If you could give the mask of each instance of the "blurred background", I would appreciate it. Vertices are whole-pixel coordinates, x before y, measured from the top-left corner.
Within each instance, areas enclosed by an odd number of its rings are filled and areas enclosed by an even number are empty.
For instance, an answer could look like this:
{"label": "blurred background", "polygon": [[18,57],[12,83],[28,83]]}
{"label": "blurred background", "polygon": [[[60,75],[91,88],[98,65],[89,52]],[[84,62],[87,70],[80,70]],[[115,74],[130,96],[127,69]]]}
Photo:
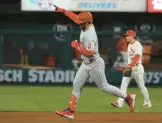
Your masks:
{"label": "blurred background", "polygon": [[[137,40],[140,41],[143,46],[143,62],[145,69],[145,78],[146,84],[153,85],[158,85],[162,84],[162,18],[161,14],[162,10],[162,4],[160,0],[20,0],[0,0],[0,63],[1,67],[0,72],[0,81],[3,85],[4,83],[33,84],[58,84],[71,84],[75,76],[75,74],[81,62],[79,54],[71,47],[70,42],[75,39],[79,40],[79,35],[80,31],[79,26],[75,24],[63,14],[55,12],[54,4],[58,6],[78,13],[82,11],[89,11],[93,14],[95,27],[98,35],[99,43],[99,51],[106,64],[106,74],[109,83],[120,85],[122,76],[122,72],[119,68],[125,67],[127,60],[125,60],[125,40],[121,36],[129,29],[134,29],[137,33]],[[88,83],[94,83],[89,80]]]}

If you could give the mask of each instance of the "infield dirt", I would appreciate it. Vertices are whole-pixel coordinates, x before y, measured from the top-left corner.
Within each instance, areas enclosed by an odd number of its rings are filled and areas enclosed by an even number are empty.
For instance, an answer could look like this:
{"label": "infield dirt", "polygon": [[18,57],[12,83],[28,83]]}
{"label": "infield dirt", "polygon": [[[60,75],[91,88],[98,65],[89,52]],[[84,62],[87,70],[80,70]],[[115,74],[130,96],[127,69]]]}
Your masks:
{"label": "infield dirt", "polygon": [[77,113],[75,114],[75,118],[74,120],[70,120],[63,117],[61,117],[55,114],[55,112],[0,112],[0,123],[161,123],[162,121],[162,113]]}

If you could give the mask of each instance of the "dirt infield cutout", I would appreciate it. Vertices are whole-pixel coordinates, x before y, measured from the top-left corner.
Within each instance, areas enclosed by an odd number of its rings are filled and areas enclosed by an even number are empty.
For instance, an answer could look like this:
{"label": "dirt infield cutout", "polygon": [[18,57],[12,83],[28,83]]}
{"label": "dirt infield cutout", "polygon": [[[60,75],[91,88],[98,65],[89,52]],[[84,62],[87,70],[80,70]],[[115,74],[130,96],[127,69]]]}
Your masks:
{"label": "dirt infield cutout", "polygon": [[74,120],[70,120],[59,116],[54,113],[56,112],[0,112],[0,123],[162,123],[162,113],[77,113],[75,114],[75,118]]}

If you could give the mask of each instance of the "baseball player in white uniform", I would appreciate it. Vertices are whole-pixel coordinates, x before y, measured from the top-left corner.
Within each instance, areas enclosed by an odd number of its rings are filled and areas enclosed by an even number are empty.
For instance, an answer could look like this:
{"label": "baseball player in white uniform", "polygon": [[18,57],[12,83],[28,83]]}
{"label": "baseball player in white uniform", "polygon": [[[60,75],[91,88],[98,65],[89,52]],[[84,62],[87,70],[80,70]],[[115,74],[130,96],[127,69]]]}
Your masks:
{"label": "baseball player in white uniform", "polygon": [[[131,79],[135,79],[136,82],[141,91],[144,98],[144,102],[143,107],[148,108],[150,108],[152,106],[150,101],[148,91],[146,87],[145,88],[144,77],[144,69],[142,63],[142,49],[143,49],[141,44],[140,43],[140,42],[135,39],[136,35],[136,32],[132,30],[128,30],[125,35],[125,37],[128,43],[129,43],[128,48],[128,66],[124,71],[122,80],[121,87],[120,89],[124,92],[128,91],[127,90],[127,88],[131,80]],[[125,101],[121,98],[118,98],[118,100],[111,103],[113,106],[118,107],[123,107],[123,102]]]}
{"label": "baseball player in white uniform", "polygon": [[70,11],[65,10],[56,6],[56,11],[64,13],[67,16],[80,26],[81,31],[80,36],[80,40],[75,40],[71,42],[71,46],[76,49],[81,53],[81,57],[83,61],[81,65],[76,74],[73,84],[73,89],[71,98],[67,109],[63,110],[57,110],[56,113],[57,114],[64,117],[71,119],[75,118],[74,117],[74,113],[76,110],[76,105],[78,100],[79,100],[82,87],[89,78],[90,76],[92,80],[97,86],[101,90],[105,92],[122,98],[126,101],[128,105],[130,110],[128,111],[132,112],[134,111],[135,99],[136,95],[134,94],[127,94],[116,87],[113,86],[109,84],[108,83],[106,79],[105,72],[105,64],[103,60],[100,56],[98,52],[98,40],[95,29],[94,25],[92,24],[93,20],[92,14],[89,12],[82,12],[78,14],[78,15]]}

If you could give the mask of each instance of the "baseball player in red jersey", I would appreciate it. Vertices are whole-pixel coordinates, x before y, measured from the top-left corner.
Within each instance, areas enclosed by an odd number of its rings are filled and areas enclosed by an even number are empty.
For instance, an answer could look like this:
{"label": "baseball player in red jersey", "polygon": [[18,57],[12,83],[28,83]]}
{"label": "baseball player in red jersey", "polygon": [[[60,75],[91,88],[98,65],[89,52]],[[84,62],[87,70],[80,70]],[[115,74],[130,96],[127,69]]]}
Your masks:
{"label": "baseball player in red jersey", "polygon": [[[121,87],[120,89],[124,92],[126,92],[128,86],[131,80],[131,79],[135,79],[136,82],[141,91],[144,98],[144,102],[143,107],[148,108],[150,108],[152,106],[150,101],[148,91],[146,87],[145,88],[144,77],[144,69],[142,63],[142,45],[135,39],[136,35],[136,32],[132,30],[128,30],[126,34],[125,33],[125,37],[128,43],[129,43],[128,48],[128,66],[125,70],[123,74],[123,78],[122,80]],[[121,98],[118,98],[118,100],[111,103],[113,106],[118,107],[123,107],[123,102],[125,101]]]}
{"label": "baseball player in red jersey", "polygon": [[118,42],[116,46],[117,52],[118,50],[118,55],[116,60],[113,66],[114,67],[121,67],[122,68],[127,67],[128,61],[127,63],[128,59],[127,49],[128,45],[127,47],[127,42],[124,36],[122,36]]}
{"label": "baseball player in red jersey", "polygon": [[127,94],[116,87],[109,84],[108,83],[106,79],[105,72],[105,64],[103,60],[100,56],[98,52],[98,40],[94,25],[92,24],[93,22],[93,18],[91,13],[89,12],[82,12],[78,14],[78,15],[70,11],[65,10],[56,6],[56,10],[57,12],[61,12],[63,13],[77,24],[80,25],[81,32],[80,35],[80,41],[76,40],[71,42],[71,46],[76,49],[81,53],[82,63],[76,74],[73,84],[73,89],[71,98],[69,102],[68,108],[64,110],[57,110],[56,113],[57,114],[64,117],[71,119],[75,118],[74,117],[74,114],[76,110],[76,105],[80,97],[81,89],[82,87],[85,83],[87,79],[91,78],[91,79],[97,86],[100,90],[110,94],[113,95],[120,97],[124,99],[128,105],[130,110],[128,111],[133,112],[134,110],[135,101],[136,95],[134,94]]}

